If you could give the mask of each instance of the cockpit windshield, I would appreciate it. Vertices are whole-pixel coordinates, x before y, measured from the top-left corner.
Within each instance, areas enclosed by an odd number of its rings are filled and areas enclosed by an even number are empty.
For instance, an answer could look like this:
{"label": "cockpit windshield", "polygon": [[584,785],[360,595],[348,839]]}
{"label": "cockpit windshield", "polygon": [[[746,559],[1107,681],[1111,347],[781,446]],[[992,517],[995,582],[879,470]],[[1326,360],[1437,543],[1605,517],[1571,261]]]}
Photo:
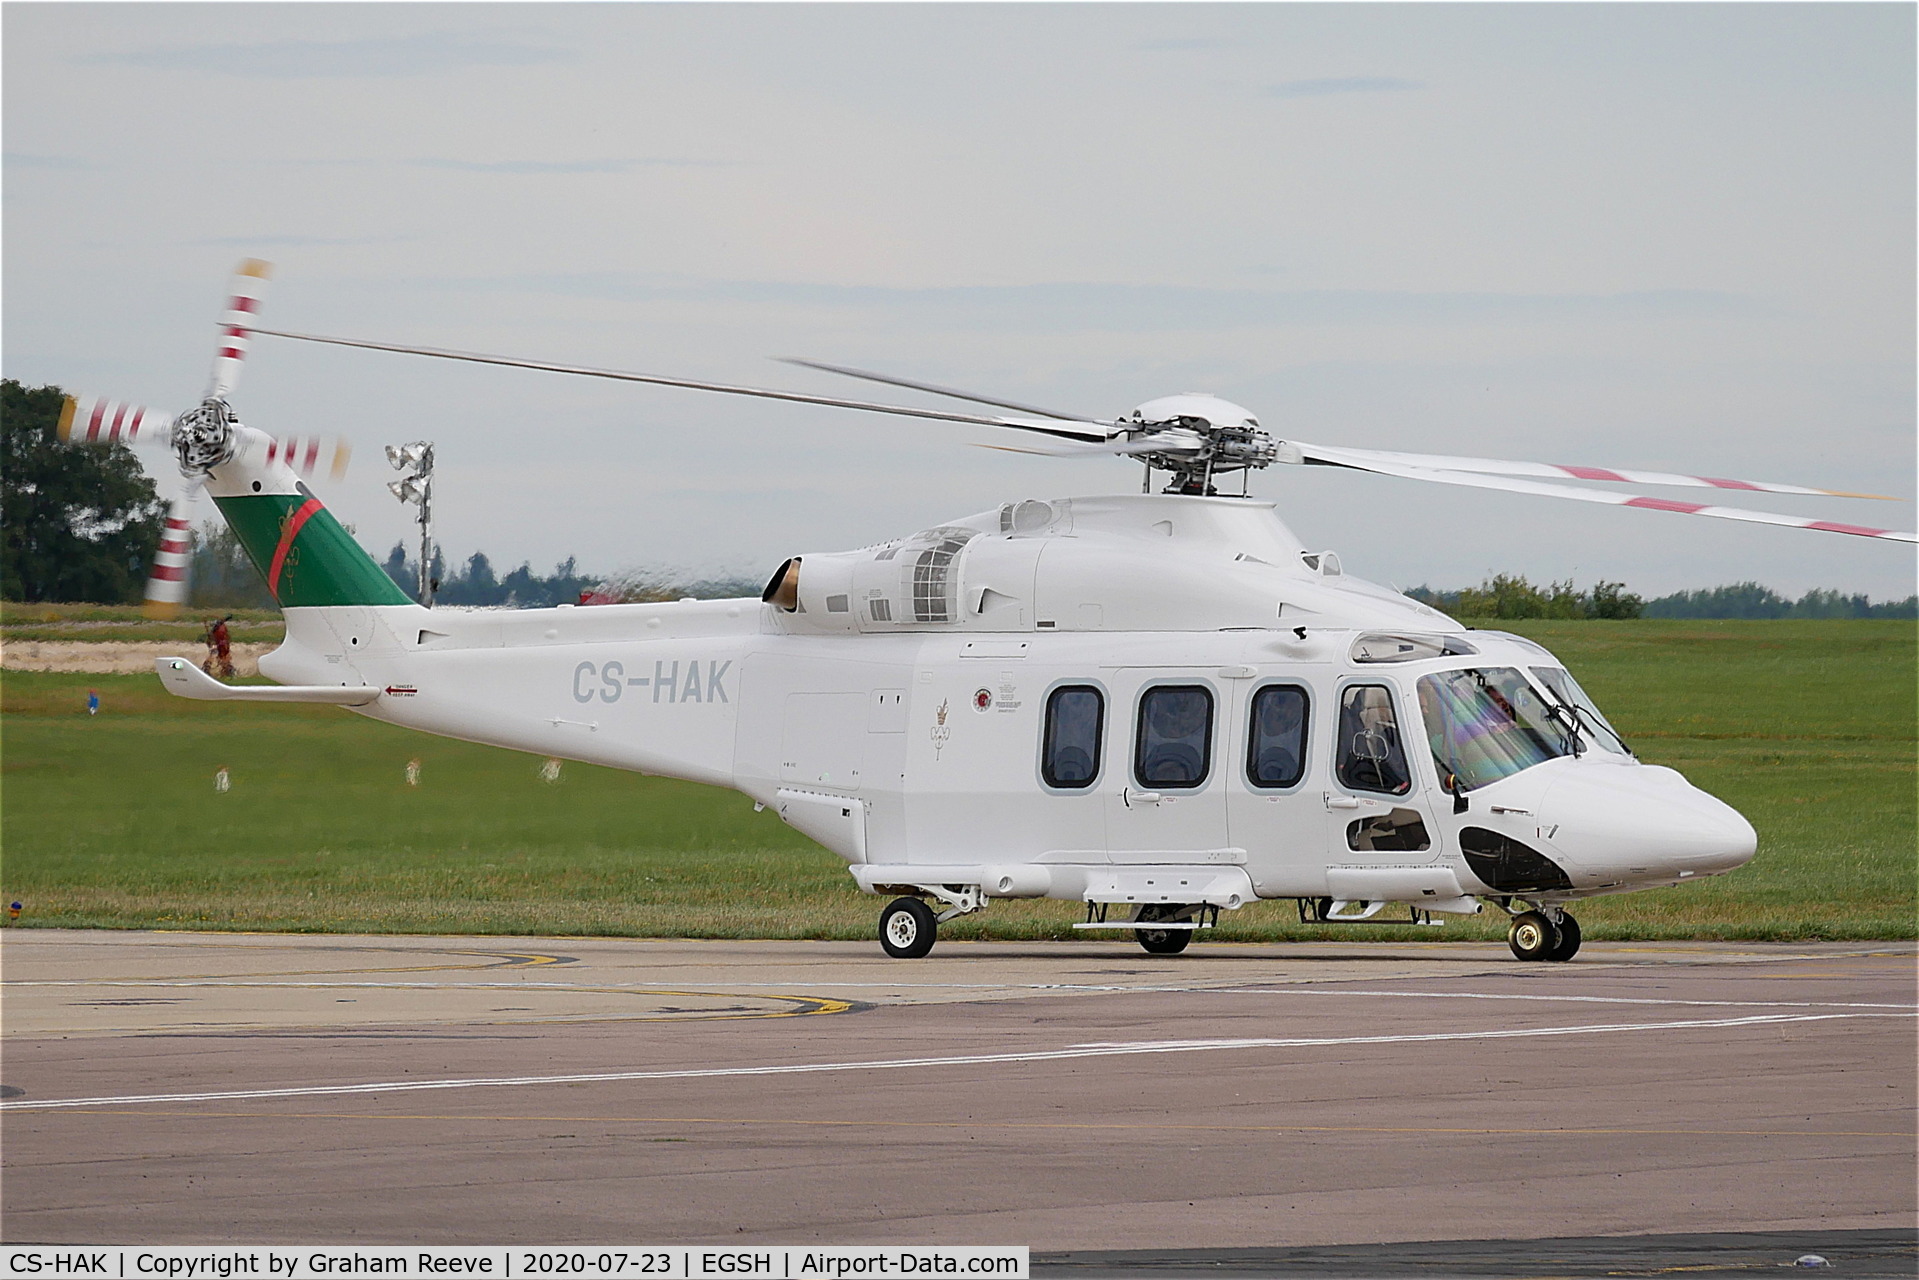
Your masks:
{"label": "cockpit windshield", "polygon": [[1516,668],[1477,668],[1438,672],[1421,678],[1416,689],[1433,756],[1442,778],[1452,778],[1449,788],[1460,792],[1475,789],[1548,760],[1577,752],[1568,722],[1554,720],[1550,705]]}
{"label": "cockpit windshield", "polygon": [[1631,757],[1632,752],[1621,736],[1599,710],[1591,698],[1565,669],[1553,667],[1532,667],[1531,671],[1535,678],[1563,703],[1575,710],[1582,725],[1595,743],[1604,750]]}

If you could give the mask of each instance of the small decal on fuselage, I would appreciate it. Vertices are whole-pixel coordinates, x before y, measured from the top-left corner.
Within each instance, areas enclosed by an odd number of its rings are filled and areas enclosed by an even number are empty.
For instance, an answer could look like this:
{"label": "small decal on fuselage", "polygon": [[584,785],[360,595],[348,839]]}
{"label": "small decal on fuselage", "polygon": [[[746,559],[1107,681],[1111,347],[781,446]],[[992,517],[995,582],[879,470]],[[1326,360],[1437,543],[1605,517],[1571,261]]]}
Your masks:
{"label": "small decal on fuselage", "polygon": [[625,664],[617,660],[600,664],[580,662],[572,673],[571,693],[575,702],[586,703],[596,700],[609,704],[620,701],[630,689],[646,690],[644,695],[635,693],[634,698],[653,703],[731,703],[725,683],[732,664],[731,660],[654,660],[650,674],[628,675]]}

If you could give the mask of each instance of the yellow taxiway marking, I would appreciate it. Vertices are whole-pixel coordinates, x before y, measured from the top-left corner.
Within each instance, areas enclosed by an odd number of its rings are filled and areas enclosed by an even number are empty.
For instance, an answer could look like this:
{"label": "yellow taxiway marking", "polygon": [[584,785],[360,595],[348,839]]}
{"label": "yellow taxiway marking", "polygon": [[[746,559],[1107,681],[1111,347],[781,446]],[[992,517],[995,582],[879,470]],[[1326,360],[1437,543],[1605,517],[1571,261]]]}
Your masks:
{"label": "yellow taxiway marking", "polygon": [[[441,954],[487,960],[487,963],[447,963],[393,967],[373,965],[351,968],[228,974],[195,974],[150,978],[104,978],[73,980],[72,985],[162,985],[177,983],[232,981],[237,985],[240,979],[342,975],[365,973],[398,973],[510,969],[576,962],[573,958],[531,953],[507,952],[441,952]],[[354,951],[384,951],[410,955],[419,954],[414,948],[350,948]],[[51,984],[28,981],[0,981],[0,987]]]}
{"label": "yellow taxiway marking", "polygon": [[1480,1136],[1537,1136],[1826,1137],[1913,1138],[1911,1132],[1797,1130],[1579,1127],[1494,1127],[1211,1124],[1112,1122],[883,1120],[866,1118],[849,1119],[551,1114],[524,1115],[437,1113],[226,1111],[97,1110],[88,1108],[84,1114],[113,1117],[145,1117],[286,1120],[291,1119],[476,1123],[537,1123],[855,1127],[1101,1131],[1132,1133],[1160,1130],[1175,1136],[1193,1132],[1256,1133],[1401,1134]]}

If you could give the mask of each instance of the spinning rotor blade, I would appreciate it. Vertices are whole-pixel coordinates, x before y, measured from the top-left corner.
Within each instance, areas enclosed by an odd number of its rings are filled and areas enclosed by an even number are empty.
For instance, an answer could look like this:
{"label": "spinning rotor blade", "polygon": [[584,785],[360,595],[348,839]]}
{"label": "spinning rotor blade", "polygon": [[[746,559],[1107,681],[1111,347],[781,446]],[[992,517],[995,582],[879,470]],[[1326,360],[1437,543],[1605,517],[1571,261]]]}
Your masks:
{"label": "spinning rotor blade", "polygon": [[1533,462],[1342,448],[1338,452],[1352,459],[1372,459],[1391,464],[1436,470],[1461,471],[1500,475],[1579,479],[1591,481],[1713,488],[1804,495],[1895,500],[1887,495],[1856,493],[1777,483],[1730,479],[1648,471],[1537,463]]}
{"label": "spinning rotor blade", "polygon": [[249,348],[252,321],[257,315],[265,285],[271,269],[269,264],[256,259],[246,259],[236,269],[227,310],[221,319],[221,337],[212,368],[206,399],[225,399],[237,382],[242,362]]}
{"label": "spinning rotor blade", "polygon": [[338,437],[293,437],[272,437],[267,449],[267,462],[280,461],[304,478],[313,477],[324,464],[331,480],[339,480],[345,475],[351,454],[351,444]]}
{"label": "spinning rotor blade", "polygon": [[1181,438],[1164,435],[1154,435],[1129,439],[1119,439],[1100,444],[1063,441],[1053,444],[1036,443],[1019,445],[979,444],[975,446],[1003,451],[1055,457],[1126,456],[1163,452],[1180,447],[1193,447],[1192,437]]}
{"label": "spinning rotor blade", "polygon": [[173,415],[157,413],[140,406],[93,396],[67,396],[57,427],[57,435],[62,442],[103,444],[117,441],[128,444],[168,444]]}
{"label": "spinning rotor blade", "polygon": [[1471,472],[1414,466],[1388,461],[1380,453],[1318,446],[1292,441],[1307,463],[1336,466],[1411,479],[1633,507],[1909,542],[1919,542],[1916,534],[1751,510],[1692,503],[1517,479],[1507,479]]}
{"label": "spinning rotor blade", "polygon": [[[56,430],[62,442],[102,444],[113,442],[169,447],[173,415],[157,413],[138,405],[90,396],[67,398]],[[269,437],[266,462],[282,461],[302,477],[311,478],[324,467],[334,480],[344,477],[351,454],[351,445],[340,437]]]}
{"label": "spinning rotor blade", "polygon": [[1010,401],[988,398],[971,393],[868,371],[797,358],[781,358],[782,362],[882,384],[916,390],[960,400],[1068,421],[1090,421],[1082,415],[1067,414]]}
{"label": "spinning rotor blade", "polygon": [[152,618],[170,618],[178,615],[184,606],[190,582],[192,553],[191,532],[193,518],[203,486],[203,477],[191,477],[173,500],[146,585],[143,613]]}
{"label": "spinning rotor blade", "polygon": [[1068,419],[1029,420],[956,413],[931,409],[896,406],[775,390],[706,382],[441,349],[260,329],[252,333],[305,341],[463,361],[698,390],[936,420],[1018,429],[1069,439],[1103,443],[1116,434],[1104,424],[1090,420]]}

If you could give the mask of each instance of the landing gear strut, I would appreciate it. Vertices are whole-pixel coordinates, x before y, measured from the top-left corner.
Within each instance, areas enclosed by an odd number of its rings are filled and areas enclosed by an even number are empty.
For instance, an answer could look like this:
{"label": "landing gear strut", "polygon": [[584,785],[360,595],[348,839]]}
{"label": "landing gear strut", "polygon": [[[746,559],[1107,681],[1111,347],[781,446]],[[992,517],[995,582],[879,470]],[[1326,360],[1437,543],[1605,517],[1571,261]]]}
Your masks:
{"label": "landing gear strut", "polygon": [[1514,916],[1510,922],[1508,942],[1513,954],[1520,960],[1567,961],[1578,951],[1581,941],[1581,931],[1576,919],[1569,913],[1559,910],[1556,922],[1545,913],[1538,911],[1525,911]]}

